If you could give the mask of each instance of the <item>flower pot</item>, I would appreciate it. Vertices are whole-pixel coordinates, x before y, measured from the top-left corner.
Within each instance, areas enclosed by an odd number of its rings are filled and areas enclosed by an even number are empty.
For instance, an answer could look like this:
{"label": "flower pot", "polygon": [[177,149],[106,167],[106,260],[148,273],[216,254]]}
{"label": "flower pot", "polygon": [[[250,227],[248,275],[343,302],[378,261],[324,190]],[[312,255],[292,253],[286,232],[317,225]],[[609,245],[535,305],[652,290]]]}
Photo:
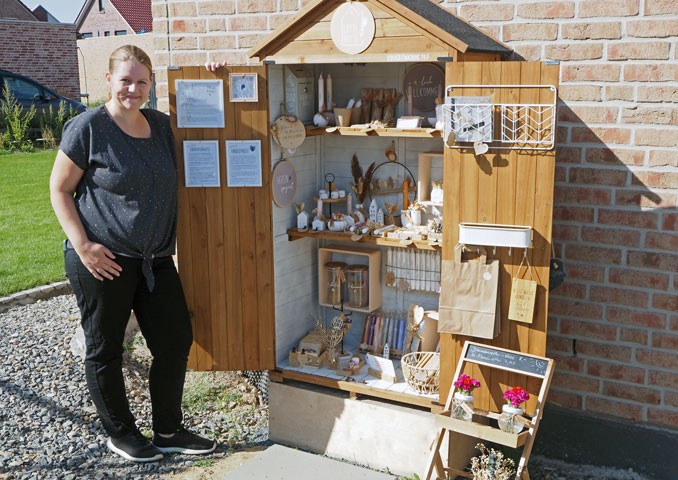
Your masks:
{"label": "flower pot", "polygon": [[472,410],[473,408],[473,403],[474,399],[473,395],[457,392],[454,394],[454,398],[452,407],[451,414],[453,418],[470,422],[472,421],[472,414],[463,407],[464,404]]}
{"label": "flower pot", "polygon": [[501,430],[508,433],[517,434],[523,430],[524,426],[522,422],[516,418],[517,415],[521,417],[524,412],[522,408],[506,404],[502,406],[502,412],[498,418],[498,425]]}

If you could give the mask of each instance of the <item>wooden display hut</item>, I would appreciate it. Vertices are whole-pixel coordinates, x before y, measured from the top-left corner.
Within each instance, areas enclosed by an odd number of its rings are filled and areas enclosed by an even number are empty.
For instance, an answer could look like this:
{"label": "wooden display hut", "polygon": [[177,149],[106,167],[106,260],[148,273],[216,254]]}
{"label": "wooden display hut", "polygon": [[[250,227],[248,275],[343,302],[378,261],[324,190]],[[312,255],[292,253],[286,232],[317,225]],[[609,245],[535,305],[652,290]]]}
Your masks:
{"label": "wooden display hut", "polygon": [[[505,60],[512,49],[431,2],[419,0],[314,0],[248,53],[261,61],[262,66],[229,66],[214,74],[197,67],[169,68],[171,111],[180,169],[178,248],[179,271],[192,315],[195,339],[188,366],[196,370],[269,370],[272,382],[299,381],[372,398],[389,400],[434,412],[441,411],[453,383],[455,370],[467,340],[537,356],[545,355],[555,159],[557,64]],[[462,223],[532,227],[528,248],[508,247],[487,243],[488,256],[500,260],[501,333],[491,341],[449,334],[440,334],[440,393],[418,394],[401,379],[394,384],[368,375],[348,379],[327,368],[291,367],[289,353],[314,326],[311,312],[328,322],[338,314],[322,291],[327,283],[326,260],[370,264],[370,295],[379,295],[378,311],[406,318],[411,303],[437,311],[439,295],[425,288],[393,288],[383,276],[400,251],[416,260],[418,254],[434,263],[453,258]],[[327,173],[335,187],[350,193],[351,161],[355,154],[363,171],[372,163],[379,165],[384,182],[389,177],[403,187],[388,198],[401,206],[417,198],[425,203],[431,180],[443,182],[443,200],[433,206],[442,210],[442,240],[406,240],[366,235],[359,240],[349,232],[298,231],[294,205],[281,206],[271,193],[278,180],[272,173],[282,159],[294,165],[296,201],[315,206],[314,196],[327,185]],[[391,89],[408,97],[408,85],[403,80],[423,65],[440,70],[444,103],[449,104],[448,97],[483,97],[491,130],[477,153],[456,127],[449,105],[443,107],[444,125],[425,124],[436,113],[412,107],[414,115],[423,117],[425,126],[399,128],[385,125],[313,126],[313,117],[318,111],[318,79],[332,77],[332,98],[339,108],[368,89]],[[224,127],[218,128],[180,128],[176,118],[182,102],[177,80],[223,80]],[[485,386],[476,392],[474,407],[494,412],[501,410],[503,389],[521,384],[533,395],[525,411],[535,413],[541,385],[533,376],[472,363],[466,371]],[[186,141],[218,141],[218,186],[187,186],[184,154]],[[261,186],[236,186],[230,176],[226,141],[260,141]],[[508,320],[511,285],[524,258],[534,267],[538,290],[531,324]],[[333,37],[333,20],[339,8],[362,6],[374,20],[368,43],[358,35],[339,48]],[[270,125],[283,114],[283,106],[305,123],[306,139],[296,150],[283,151],[272,138]],[[352,325],[341,347],[349,350],[359,345],[374,302],[365,308],[343,308]],[[255,77],[254,95],[238,99],[233,85],[243,76]],[[405,98],[395,106],[396,117],[404,116],[409,107]],[[399,161],[387,162],[383,152],[390,151]],[[346,204],[339,199],[331,208],[344,211]],[[372,191],[365,202],[365,209],[372,198],[385,199]],[[353,12],[344,21],[354,21]]]}

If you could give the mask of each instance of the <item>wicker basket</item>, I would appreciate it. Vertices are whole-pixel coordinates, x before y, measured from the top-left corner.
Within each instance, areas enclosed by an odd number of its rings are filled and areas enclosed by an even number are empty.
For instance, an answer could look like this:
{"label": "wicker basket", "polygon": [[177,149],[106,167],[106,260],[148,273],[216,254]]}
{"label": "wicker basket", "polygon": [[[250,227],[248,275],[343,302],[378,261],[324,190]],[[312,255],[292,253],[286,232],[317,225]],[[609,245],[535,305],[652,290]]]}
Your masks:
{"label": "wicker basket", "polygon": [[416,392],[430,394],[438,392],[439,388],[440,358],[438,352],[413,352],[403,356],[401,360],[401,365],[404,377],[407,382]]}

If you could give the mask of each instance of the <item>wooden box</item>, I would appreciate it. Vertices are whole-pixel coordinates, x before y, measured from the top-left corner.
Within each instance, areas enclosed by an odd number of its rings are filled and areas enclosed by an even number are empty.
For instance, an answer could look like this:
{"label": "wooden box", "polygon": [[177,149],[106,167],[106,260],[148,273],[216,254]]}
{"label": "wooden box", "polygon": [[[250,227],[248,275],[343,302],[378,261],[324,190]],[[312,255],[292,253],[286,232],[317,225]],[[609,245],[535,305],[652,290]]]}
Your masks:
{"label": "wooden box", "polygon": [[328,278],[328,273],[325,266],[328,262],[335,261],[338,256],[342,256],[343,262],[348,254],[350,260],[346,263],[365,264],[368,266],[368,303],[367,307],[361,308],[350,307],[348,303],[348,299],[344,299],[344,308],[348,310],[364,312],[368,313],[376,310],[381,307],[381,251],[377,249],[350,246],[336,245],[318,248],[318,280],[319,304],[326,307],[337,306],[329,303],[327,290]]}

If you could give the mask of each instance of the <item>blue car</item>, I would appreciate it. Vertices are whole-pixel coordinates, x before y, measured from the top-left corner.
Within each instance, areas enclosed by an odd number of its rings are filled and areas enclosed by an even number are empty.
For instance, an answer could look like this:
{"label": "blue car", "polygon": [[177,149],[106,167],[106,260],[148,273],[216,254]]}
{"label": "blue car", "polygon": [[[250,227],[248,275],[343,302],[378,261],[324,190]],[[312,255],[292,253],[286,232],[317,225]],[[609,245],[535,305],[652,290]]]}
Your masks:
{"label": "blue car", "polygon": [[[32,131],[39,131],[40,125],[40,120],[43,115],[48,114],[51,106],[53,114],[57,112],[59,108],[60,102],[65,101],[67,110],[70,108],[72,112],[82,113],[88,109],[83,103],[62,96],[56,93],[52,90],[25,76],[0,69],[0,101],[4,101],[4,84],[7,83],[10,91],[26,112],[30,109],[31,105],[35,105],[36,114],[30,125]],[[0,111],[0,128],[4,127],[4,120]]]}

